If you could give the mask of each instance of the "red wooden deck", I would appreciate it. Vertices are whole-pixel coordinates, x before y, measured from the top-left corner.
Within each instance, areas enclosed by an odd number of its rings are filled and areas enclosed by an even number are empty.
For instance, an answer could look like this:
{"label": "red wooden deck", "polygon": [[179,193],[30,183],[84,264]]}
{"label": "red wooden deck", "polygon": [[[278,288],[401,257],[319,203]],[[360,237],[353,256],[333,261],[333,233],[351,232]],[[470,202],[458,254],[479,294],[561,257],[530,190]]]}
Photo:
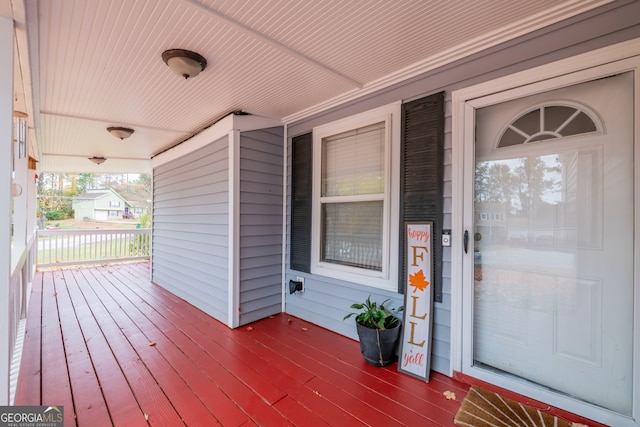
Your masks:
{"label": "red wooden deck", "polygon": [[[338,426],[452,426],[454,416],[468,389],[467,385],[434,372],[429,383],[398,373],[396,364],[383,368],[372,368],[361,359],[357,342],[286,314],[279,315],[233,330],[149,281],[149,263],[136,263],[88,268],[39,272],[34,281],[15,405],[64,405],[66,426],[208,426],[212,425],[239,426],[259,425]],[[448,400],[444,395],[445,390],[455,392],[457,400]]]}

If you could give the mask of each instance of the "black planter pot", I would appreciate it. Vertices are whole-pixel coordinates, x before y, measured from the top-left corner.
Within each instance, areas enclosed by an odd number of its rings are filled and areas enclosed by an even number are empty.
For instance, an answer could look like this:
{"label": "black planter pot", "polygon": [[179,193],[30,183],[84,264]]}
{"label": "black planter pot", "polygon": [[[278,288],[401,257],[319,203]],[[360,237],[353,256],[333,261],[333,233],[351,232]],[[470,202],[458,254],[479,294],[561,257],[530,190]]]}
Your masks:
{"label": "black planter pot", "polygon": [[386,366],[394,362],[396,358],[396,347],[400,333],[400,321],[395,327],[383,330],[368,328],[356,322],[357,330],[359,336],[361,352],[366,362],[373,366],[380,367]]}

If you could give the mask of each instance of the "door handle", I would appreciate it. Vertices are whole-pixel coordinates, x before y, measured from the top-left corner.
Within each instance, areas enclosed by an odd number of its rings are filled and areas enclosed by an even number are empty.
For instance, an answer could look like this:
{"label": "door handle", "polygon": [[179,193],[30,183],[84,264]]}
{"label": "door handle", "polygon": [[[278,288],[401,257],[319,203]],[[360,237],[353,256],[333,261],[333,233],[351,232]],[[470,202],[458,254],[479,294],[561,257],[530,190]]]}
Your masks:
{"label": "door handle", "polygon": [[463,242],[464,246],[464,250],[465,254],[468,253],[469,234],[468,230],[465,230],[464,235]]}

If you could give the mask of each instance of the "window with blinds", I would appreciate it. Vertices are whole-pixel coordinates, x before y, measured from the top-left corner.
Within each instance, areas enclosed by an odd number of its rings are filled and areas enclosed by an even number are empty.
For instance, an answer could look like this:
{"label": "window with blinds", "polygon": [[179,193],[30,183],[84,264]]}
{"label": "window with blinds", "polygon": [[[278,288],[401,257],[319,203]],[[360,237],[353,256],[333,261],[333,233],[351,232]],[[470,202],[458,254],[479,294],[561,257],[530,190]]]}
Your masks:
{"label": "window with blinds", "polygon": [[398,219],[398,195],[392,195],[393,182],[397,184],[399,177],[399,153],[392,150],[399,151],[400,125],[400,102],[315,128],[313,132],[314,171],[313,187],[312,268],[313,273],[392,290],[397,290],[397,266],[390,262],[390,254],[398,251],[398,236],[391,232]]}
{"label": "window with blinds", "polygon": [[321,218],[321,261],[378,271],[382,271],[385,185],[385,121],[323,138],[322,137],[321,194],[320,200]]}
{"label": "window with blinds", "polygon": [[[403,104],[398,102],[314,128],[312,132],[292,138],[291,181],[291,218],[290,263],[291,269],[392,291],[405,292],[404,224],[408,221],[432,221],[435,235],[441,235],[443,225],[444,113],[444,92]],[[436,301],[442,301],[442,247],[434,244],[434,284]]]}

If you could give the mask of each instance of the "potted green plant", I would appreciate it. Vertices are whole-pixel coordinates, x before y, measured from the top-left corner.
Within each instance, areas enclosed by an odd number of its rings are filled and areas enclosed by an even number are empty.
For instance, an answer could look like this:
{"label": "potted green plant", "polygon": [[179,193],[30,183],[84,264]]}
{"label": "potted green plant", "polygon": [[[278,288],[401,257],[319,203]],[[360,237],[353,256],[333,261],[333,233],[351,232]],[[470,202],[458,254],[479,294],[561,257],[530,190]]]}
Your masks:
{"label": "potted green plant", "polygon": [[401,320],[394,314],[402,311],[402,307],[395,309],[390,309],[384,306],[391,300],[388,299],[380,304],[371,301],[370,295],[364,303],[354,303],[350,307],[361,311],[357,313],[350,313],[345,316],[343,320],[355,315],[356,325],[360,343],[361,352],[366,362],[374,366],[380,367],[389,365],[395,361],[396,357],[396,346],[400,335],[401,327]]}

